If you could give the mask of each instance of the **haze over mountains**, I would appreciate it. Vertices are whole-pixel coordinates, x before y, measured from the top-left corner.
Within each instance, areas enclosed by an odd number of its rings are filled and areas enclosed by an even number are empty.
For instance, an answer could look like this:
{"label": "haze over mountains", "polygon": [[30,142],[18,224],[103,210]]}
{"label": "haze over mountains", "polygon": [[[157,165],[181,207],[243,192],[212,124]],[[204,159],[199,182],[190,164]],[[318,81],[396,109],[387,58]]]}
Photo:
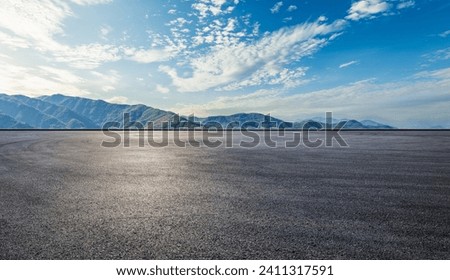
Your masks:
{"label": "haze over mountains", "polygon": [[[204,118],[197,118],[179,117],[176,113],[153,108],[142,104],[136,105],[113,104],[105,101],[78,97],[71,97],[58,94],[33,98],[21,95],[12,95],[0,94],[0,128],[13,129],[25,129],[29,128],[44,129],[98,129],[103,128],[104,124],[114,122],[114,127],[123,128],[124,122],[124,114],[128,114],[131,122],[138,122],[146,126],[148,122],[154,122],[154,128],[161,128],[165,122],[170,122],[173,127],[181,127],[216,126],[220,125],[224,128],[244,127],[259,128],[269,127],[319,129],[325,127],[323,119],[316,118],[299,122],[287,122],[283,120],[258,113],[241,113],[228,116],[211,116]],[[346,120],[344,128],[363,129],[389,129],[394,127],[369,120],[360,121],[354,120]],[[335,125],[344,120],[333,120]]]}

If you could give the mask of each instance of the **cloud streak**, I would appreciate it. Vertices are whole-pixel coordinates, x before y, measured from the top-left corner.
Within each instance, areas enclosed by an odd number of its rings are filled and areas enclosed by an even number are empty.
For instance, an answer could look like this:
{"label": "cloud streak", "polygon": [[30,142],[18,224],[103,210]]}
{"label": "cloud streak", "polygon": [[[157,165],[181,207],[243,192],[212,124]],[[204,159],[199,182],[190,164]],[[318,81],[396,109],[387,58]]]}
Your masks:
{"label": "cloud streak", "polygon": [[279,2],[277,2],[270,10],[272,14],[278,13],[283,5],[283,2],[281,1]]}
{"label": "cloud streak", "polygon": [[358,63],[358,61],[349,61],[351,62],[344,63],[339,66],[340,69],[349,67],[350,66]]}
{"label": "cloud streak", "polygon": [[448,30],[439,34],[440,37],[445,38],[450,35],[450,30]]}

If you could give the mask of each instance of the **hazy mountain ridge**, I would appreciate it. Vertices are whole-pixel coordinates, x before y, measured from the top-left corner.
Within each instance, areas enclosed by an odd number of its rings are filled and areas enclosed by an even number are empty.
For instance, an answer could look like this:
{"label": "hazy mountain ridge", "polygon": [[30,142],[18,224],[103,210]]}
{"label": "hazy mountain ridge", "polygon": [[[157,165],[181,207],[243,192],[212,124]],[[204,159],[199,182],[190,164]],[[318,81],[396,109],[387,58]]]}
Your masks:
{"label": "hazy mountain ridge", "polygon": [[13,118],[7,115],[0,113],[0,123],[2,126],[2,127],[14,129],[23,129],[32,128],[30,125],[20,122],[17,121]]}
{"label": "hazy mountain ridge", "polygon": [[134,105],[114,104],[101,100],[95,100],[78,97],[69,97],[58,94],[55,95],[39,97],[39,99],[68,108],[70,110],[80,115],[87,116],[95,124],[96,128],[101,128],[106,122],[117,122],[123,124],[123,119],[124,113],[128,113],[132,122],[138,122],[144,125],[151,121],[155,123],[155,126],[159,125],[163,122],[172,120],[176,114],[172,112],[165,111],[142,105]]}
{"label": "hazy mountain ridge", "polygon": [[[141,104],[137,105],[114,104],[101,100],[95,100],[86,98],[66,96],[59,94],[34,98],[21,95],[12,95],[0,94],[0,128],[10,128],[65,129],[99,129],[109,122],[115,122],[114,127],[120,128],[124,127],[124,113],[128,114],[130,118],[130,123],[138,122],[145,126],[150,122],[154,122],[154,128],[161,128],[164,122],[171,122],[176,127],[196,127],[200,126],[207,127],[219,125],[224,128],[244,127],[249,128],[266,128],[271,127],[305,129],[322,129],[326,127],[325,120],[321,118],[315,118],[297,122],[287,122],[283,120],[259,113],[240,113],[231,115],[211,116],[205,118],[191,117],[180,117],[175,113],[158,109]],[[332,119],[333,126],[351,129],[390,129],[394,127],[369,120],[358,121],[354,120],[342,120]]]}
{"label": "hazy mountain ridge", "polygon": [[292,123],[283,121],[283,120],[266,115],[258,113],[240,113],[226,116],[211,116],[204,118],[195,118],[201,125],[205,127],[212,126],[219,124],[224,128],[246,127],[247,128],[257,128],[266,127],[264,128],[273,127],[280,127],[285,128],[292,127]]}
{"label": "hazy mountain ridge", "polygon": [[[162,122],[172,121],[176,115],[175,113],[157,109],[143,105],[131,105],[113,104],[103,101],[77,97],[71,97],[58,94],[33,98],[21,95],[12,95],[0,94],[0,113],[3,117],[0,120],[0,128],[26,128],[49,129],[101,129],[105,123],[112,122],[118,123],[118,128],[122,128],[124,124],[123,115],[128,112],[130,118],[130,122],[138,122],[145,125],[149,122],[153,122],[155,128],[161,127]],[[180,118],[181,126],[185,125],[190,122],[184,118]]]}
{"label": "hazy mountain ridge", "polygon": [[[16,96],[0,95],[0,113],[8,116],[14,119],[16,122],[20,122],[34,128],[66,128],[66,125],[56,118],[49,115],[44,112],[26,104],[22,102],[22,96]],[[3,128],[11,128],[6,126],[2,125]]]}

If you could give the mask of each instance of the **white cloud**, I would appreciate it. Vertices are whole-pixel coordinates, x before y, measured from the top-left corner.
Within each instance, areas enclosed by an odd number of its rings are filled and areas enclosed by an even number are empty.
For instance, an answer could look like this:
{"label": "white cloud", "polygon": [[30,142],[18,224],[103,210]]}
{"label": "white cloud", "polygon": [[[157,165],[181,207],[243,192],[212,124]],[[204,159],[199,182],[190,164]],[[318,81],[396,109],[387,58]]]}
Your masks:
{"label": "white cloud", "polygon": [[226,19],[217,19],[212,21],[206,25],[204,25],[200,28],[196,28],[196,34],[192,38],[192,44],[188,44],[192,47],[203,45],[229,46],[238,44],[242,40],[255,37],[256,33],[254,32],[258,32],[258,25],[252,26],[251,34],[248,32],[244,25],[248,24],[240,21],[235,17],[230,17]]}
{"label": "white cloud", "polygon": [[12,0],[4,0],[0,8],[0,28],[6,29],[13,33],[14,37],[9,38],[8,43],[12,44],[32,47],[39,52],[47,54],[49,58],[53,57],[56,62],[66,62],[71,66],[76,68],[89,69],[95,68],[104,62],[115,61],[119,60],[118,49],[112,46],[107,45],[93,44],[81,45],[73,47],[58,43],[53,37],[57,34],[64,34],[63,29],[63,20],[73,15],[72,11],[66,2],[46,0],[38,1]]}
{"label": "white cloud", "polygon": [[446,79],[450,79],[450,68],[444,68],[442,69],[430,71],[424,71],[420,72],[415,75],[416,78],[432,78],[445,80]]}
{"label": "white cloud", "polygon": [[328,18],[322,15],[322,17],[321,15],[318,19],[319,22],[324,22],[328,20]]}
{"label": "white cloud", "polygon": [[192,22],[190,21],[189,21],[182,17],[179,17],[175,19],[170,21],[165,25],[172,26],[176,26],[180,28],[181,28],[186,24],[188,24]]}
{"label": "white cloud", "polygon": [[115,96],[111,98],[104,100],[110,103],[117,104],[128,104],[129,100],[127,97],[121,96]]}
{"label": "white cloud", "polygon": [[[213,47],[211,52],[203,56],[191,59],[189,64],[193,74],[189,77],[179,76],[176,70],[167,66],[161,66],[160,70],[171,77],[174,85],[180,92],[191,92],[202,91],[220,86],[225,87],[230,84],[234,86],[257,85],[265,82],[286,81],[284,77],[299,77],[299,73],[303,73],[304,69],[299,72],[284,72],[284,66],[294,61],[298,62],[301,58],[312,54],[328,42],[326,35],[339,31],[344,27],[345,21],[338,20],[331,24],[326,24],[317,22],[302,24],[287,28],[283,28],[273,33],[269,33],[259,40],[251,43],[240,42],[226,47],[220,46]],[[287,76],[281,76],[283,72]]]}
{"label": "white cloud", "polygon": [[387,1],[379,0],[359,0],[361,1],[354,2],[351,7],[348,11],[346,18],[352,20],[357,21],[361,19],[374,17],[374,15],[388,11],[390,9],[390,5]]}
{"label": "white cloud", "polygon": [[96,71],[90,71],[91,76],[92,75],[89,79],[90,83],[90,87],[95,89],[97,94],[99,89],[101,91],[106,93],[110,92],[115,91],[117,86],[122,78],[120,74],[115,70],[111,70],[104,73],[103,73]]}
{"label": "white cloud", "polygon": [[18,37],[12,36],[3,32],[0,31],[0,41],[3,46],[6,46],[14,50],[21,48],[23,49],[28,48],[30,47],[30,43],[26,40]]}
{"label": "white cloud", "polygon": [[20,38],[29,40],[31,39],[39,43],[40,47],[45,47],[46,44],[53,44],[54,42],[52,38],[53,35],[63,33],[62,24],[63,19],[74,14],[72,12],[67,4],[63,2],[46,0],[38,1],[14,0],[2,0],[2,4],[0,6],[0,27],[8,30]]}
{"label": "white cloud", "polygon": [[217,90],[226,90],[224,91],[236,90],[244,87],[264,85],[270,86],[273,85],[282,85],[287,88],[292,88],[308,82],[310,81],[302,79],[306,74],[307,68],[301,67],[294,69],[290,70],[286,68],[280,69],[279,66],[273,64],[271,65],[266,65],[252,74],[249,78],[239,82],[232,83]]}
{"label": "white cloud", "polygon": [[163,94],[166,94],[170,92],[169,88],[163,86],[159,84],[157,84],[156,87],[156,91]]}
{"label": "white cloud", "polygon": [[403,9],[415,6],[415,1],[410,0],[408,1],[403,1],[397,4],[397,9]]}
{"label": "white cloud", "polygon": [[[227,14],[233,11],[234,7],[233,6],[229,6],[223,10],[222,7],[228,1],[224,0],[199,0],[199,1],[193,4],[192,3],[192,8],[197,11],[196,12],[199,19],[202,20],[209,15],[216,16],[223,14]],[[236,5],[240,2],[235,2]]]}
{"label": "white cloud", "polygon": [[283,2],[281,1],[279,2],[277,2],[270,10],[272,14],[277,13],[279,12],[281,7],[283,6]]}
{"label": "white cloud", "polygon": [[288,12],[291,12],[297,10],[297,6],[293,5],[290,5],[287,9]]}
{"label": "white cloud", "polygon": [[4,92],[13,94],[18,93],[34,96],[47,94],[62,93],[66,95],[81,96],[87,96],[93,93],[97,94],[114,91],[119,82],[121,77],[117,71],[112,70],[102,73],[94,71],[83,71],[66,69],[60,65],[51,66],[47,65],[35,66],[31,62],[29,65],[21,64],[13,58],[4,55],[0,55],[0,92]]}
{"label": "white cloud", "polygon": [[170,9],[168,12],[168,14],[175,14],[177,11],[174,9]]}
{"label": "white cloud", "polygon": [[110,92],[116,90],[116,88],[112,86],[102,86],[101,89],[102,91],[108,93],[106,92]]}
{"label": "white cloud", "polygon": [[126,49],[125,50],[125,55],[127,55],[127,59],[140,63],[151,63],[155,62],[166,61],[170,59],[170,58],[174,56],[175,52],[174,50],[169,48],[161,49],[147,49],[149,50],[141,49],[128,48]]}
{"label": "white cloud", "polygon": [[53,80],[60,82],[60,83],[77,84],[84,82],[84,79],[67,70],[46,66],[39,66],[39,67],[42,71],[42,76],[45,76]]}
{"label": "white cloud", "polygon": [[94,69],[98,67],[102,64],[106,62],[112,62],[120,60],[121,58],[118,48],[114,46],[110,45],[103,45],[94,43],[96,44],[81,45],[73,47],[71,47],[64,45],[56,44],[51,47],[47,51],[51,52],[57,62],[64,62],[72,67],[80,69]]}
{"label": "white cloud", "polygon": [[112,2],[114,0],[71,0],[72,2],[83,6],[90,5],[107,4]]}
{"label": "white cloud", "polygon": [[340,69],[345,68],[358,63],[358,61],[349,61],[351,62],[344,63],[339,66]]}
{"label": "white cloud", "polygon": [[11,61],[2,57],[0,60],[1,65],[0,70],[0,92],[3,92],[13,94],[20,93],[34,96],[38,96],[47,94],[60,93],[77,96],[85,96],[90,94],[90,92],[79,87],[79,83],[83,83],[83,79],[68,71],[58,71],[54,68],[48,67],[29,67],[18,65]]}

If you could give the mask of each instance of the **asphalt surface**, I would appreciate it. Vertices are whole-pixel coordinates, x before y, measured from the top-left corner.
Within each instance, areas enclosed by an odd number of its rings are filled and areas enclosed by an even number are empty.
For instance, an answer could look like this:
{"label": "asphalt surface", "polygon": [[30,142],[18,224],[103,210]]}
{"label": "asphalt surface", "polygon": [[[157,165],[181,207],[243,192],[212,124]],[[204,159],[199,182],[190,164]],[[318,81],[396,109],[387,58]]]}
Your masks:
{"label": "asphalt surface", "polygon": [[450,132],[342,132],[350,147],[346,148],[270,148],[262,146],[251,149],[237,148],[177,147],[172,144],[165,148],[139,147],[132,141],[131,147],[103,148],[101,140],[112,140],[99,132],[22,132],[0,131],[0,259],[450,259]]}

